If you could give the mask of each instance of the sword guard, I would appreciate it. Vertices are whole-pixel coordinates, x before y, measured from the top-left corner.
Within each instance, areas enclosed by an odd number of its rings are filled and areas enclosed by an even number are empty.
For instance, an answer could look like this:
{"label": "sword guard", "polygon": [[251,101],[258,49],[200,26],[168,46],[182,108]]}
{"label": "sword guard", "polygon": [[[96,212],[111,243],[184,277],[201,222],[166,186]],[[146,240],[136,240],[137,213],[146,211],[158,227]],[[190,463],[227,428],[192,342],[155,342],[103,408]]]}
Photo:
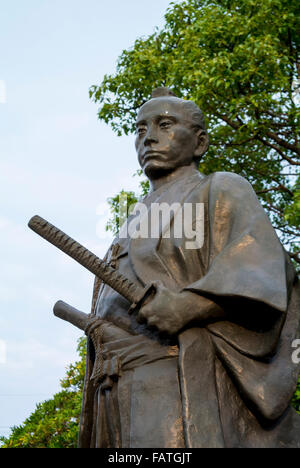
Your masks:
{"label": "sword guard", "polygon": [[144,288],[144,291],[142,296],[137,302],[132,304],[129,309],[128,312],[130,315],[137,312],[142,306],[149,302],[153,298],[156,293],[156,289],[155,285],[151,284]]}

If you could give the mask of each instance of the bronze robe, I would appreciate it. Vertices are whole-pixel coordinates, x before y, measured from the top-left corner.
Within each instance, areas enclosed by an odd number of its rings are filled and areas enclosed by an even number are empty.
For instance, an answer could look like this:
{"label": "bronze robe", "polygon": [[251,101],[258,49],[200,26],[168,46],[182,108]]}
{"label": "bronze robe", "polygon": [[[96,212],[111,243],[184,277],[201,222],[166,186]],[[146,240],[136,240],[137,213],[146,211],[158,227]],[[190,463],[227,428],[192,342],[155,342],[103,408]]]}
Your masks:
{"label": "bronze robe", "polygon": [[181,331],[176,342],[159,336],[156,332],[138,324],[127,312],[130,304],[106,286],[96,283],[93,305],[93,312],[115,324],[122,332],[115,340],[108,340],[106,352],[118,360],[119,379],[110,390],[95,389],[90,381],[95,355],[93,347],[89,342],[85,384],[78,447],[185,447],[189,448],[238,447],[300,447],[300,417],[289,405],[297,384],[299,366],[292,362],[292,342],[297,336],[300,306],[299,286],[294,270],[250,184],[240,176],[230,173],[217,173],[205,176],[195,171],[187,177],[168,184],[147,197],[144,203],[203,203],[205,208],[204,245],[198,249],[186,249],[186,238],[174,238],[171,224],[171,237],[166,239],[162,234],[166,226],[161,225],[159,238],[116,239],[113,244],[118,250],[113,259],[118,261],[120,270],[132,279],[144,285],[159,279],[167,287],[175,291],[188,290],[212,299],[225,310],[226,319],[196,325],[191,323]]}

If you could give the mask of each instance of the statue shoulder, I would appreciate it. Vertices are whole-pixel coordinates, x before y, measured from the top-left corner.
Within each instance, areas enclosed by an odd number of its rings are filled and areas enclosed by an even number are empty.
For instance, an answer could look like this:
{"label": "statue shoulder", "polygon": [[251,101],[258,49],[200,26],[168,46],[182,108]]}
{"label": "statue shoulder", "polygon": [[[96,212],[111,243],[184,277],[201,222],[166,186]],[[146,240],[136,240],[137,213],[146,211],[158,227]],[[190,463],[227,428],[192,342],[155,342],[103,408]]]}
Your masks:
{"label": "statue shoulder", "polygon": [[[229,172],[216,172],[206,176],[206,195],[211,207],[217,204],[226,202],[228,207],[231,206],[234,211],[242,211],[246,208],[253,211],[257,209],[260,211],[263,209],[251,184],[243,177],[235,173]],[[201,192],[199,184],[199,194]]]}
{"label": "statue shoulder", "polygon": [[190,180],[190,186],[193,187],[188,199],[194,199],[199,200],[207,197],[209,198],[219,198],[220,195],[226,196],[230,199],[235,199],[242,196],[246,199],[249,197],[253,199],[253,201],[258,199],[250,183],[243,177],[235,173],[229,172],[216,172],[206,175],[199,171],[198,175],[194,175]]}
{"label": "statue shoulder", "polygon": [[258,201],[256,194],[252,186],[247,179],[235,173],[229,172],[215,172],[208,176],[209,180],[210,190],[210,197],[214,195],[218,197],[220,195],[227,196],[231,199],[242,202],[242,200],[246,200],[251,199],[253,203],[257,203]]}
{"label": "statue shoulder", "polygon": [[219,188],[220,189],[230,189],[234,188],[243,187],[249,190],[249,189],[253,190],[252,185],[242,176],[238,174],[231,172],[220,171],[220,172],[211,173],[209,177],[211,181],[211,184]]}

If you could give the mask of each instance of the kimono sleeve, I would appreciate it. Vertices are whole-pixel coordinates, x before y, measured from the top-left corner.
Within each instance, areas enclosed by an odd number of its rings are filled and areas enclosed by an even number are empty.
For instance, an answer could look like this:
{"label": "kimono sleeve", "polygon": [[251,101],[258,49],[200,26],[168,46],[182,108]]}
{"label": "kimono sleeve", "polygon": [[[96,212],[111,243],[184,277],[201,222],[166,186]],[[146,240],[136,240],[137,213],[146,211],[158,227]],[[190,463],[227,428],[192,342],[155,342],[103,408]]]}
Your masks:
{"label": "kimono sleeve", "polygon": [[184,288],[187,290],[222,297],[238,297],[261,302],[281,312],[286,312],[288,298],[286,276],[285,256],[284,251],[266,213],[260,204],[250,184],[242,177],[232,173],[215,173],[212,178],[208,202],[209,206],[209,251],[209,266],[205,276]]}

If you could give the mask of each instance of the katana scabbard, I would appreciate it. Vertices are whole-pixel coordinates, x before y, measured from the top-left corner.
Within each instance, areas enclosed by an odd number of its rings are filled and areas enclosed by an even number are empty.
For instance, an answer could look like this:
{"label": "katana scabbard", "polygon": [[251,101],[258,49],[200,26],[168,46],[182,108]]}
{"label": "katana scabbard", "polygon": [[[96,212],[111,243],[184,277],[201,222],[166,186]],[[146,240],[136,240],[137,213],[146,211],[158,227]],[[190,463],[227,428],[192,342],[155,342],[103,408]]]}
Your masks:
{"label": "katana scabbard", "polygon": [[90,316],[78,310],[63,301],[59,301],[54,305],[53,312],[55,316],[72,324],[81,330],[85,331],[88,326]]}

